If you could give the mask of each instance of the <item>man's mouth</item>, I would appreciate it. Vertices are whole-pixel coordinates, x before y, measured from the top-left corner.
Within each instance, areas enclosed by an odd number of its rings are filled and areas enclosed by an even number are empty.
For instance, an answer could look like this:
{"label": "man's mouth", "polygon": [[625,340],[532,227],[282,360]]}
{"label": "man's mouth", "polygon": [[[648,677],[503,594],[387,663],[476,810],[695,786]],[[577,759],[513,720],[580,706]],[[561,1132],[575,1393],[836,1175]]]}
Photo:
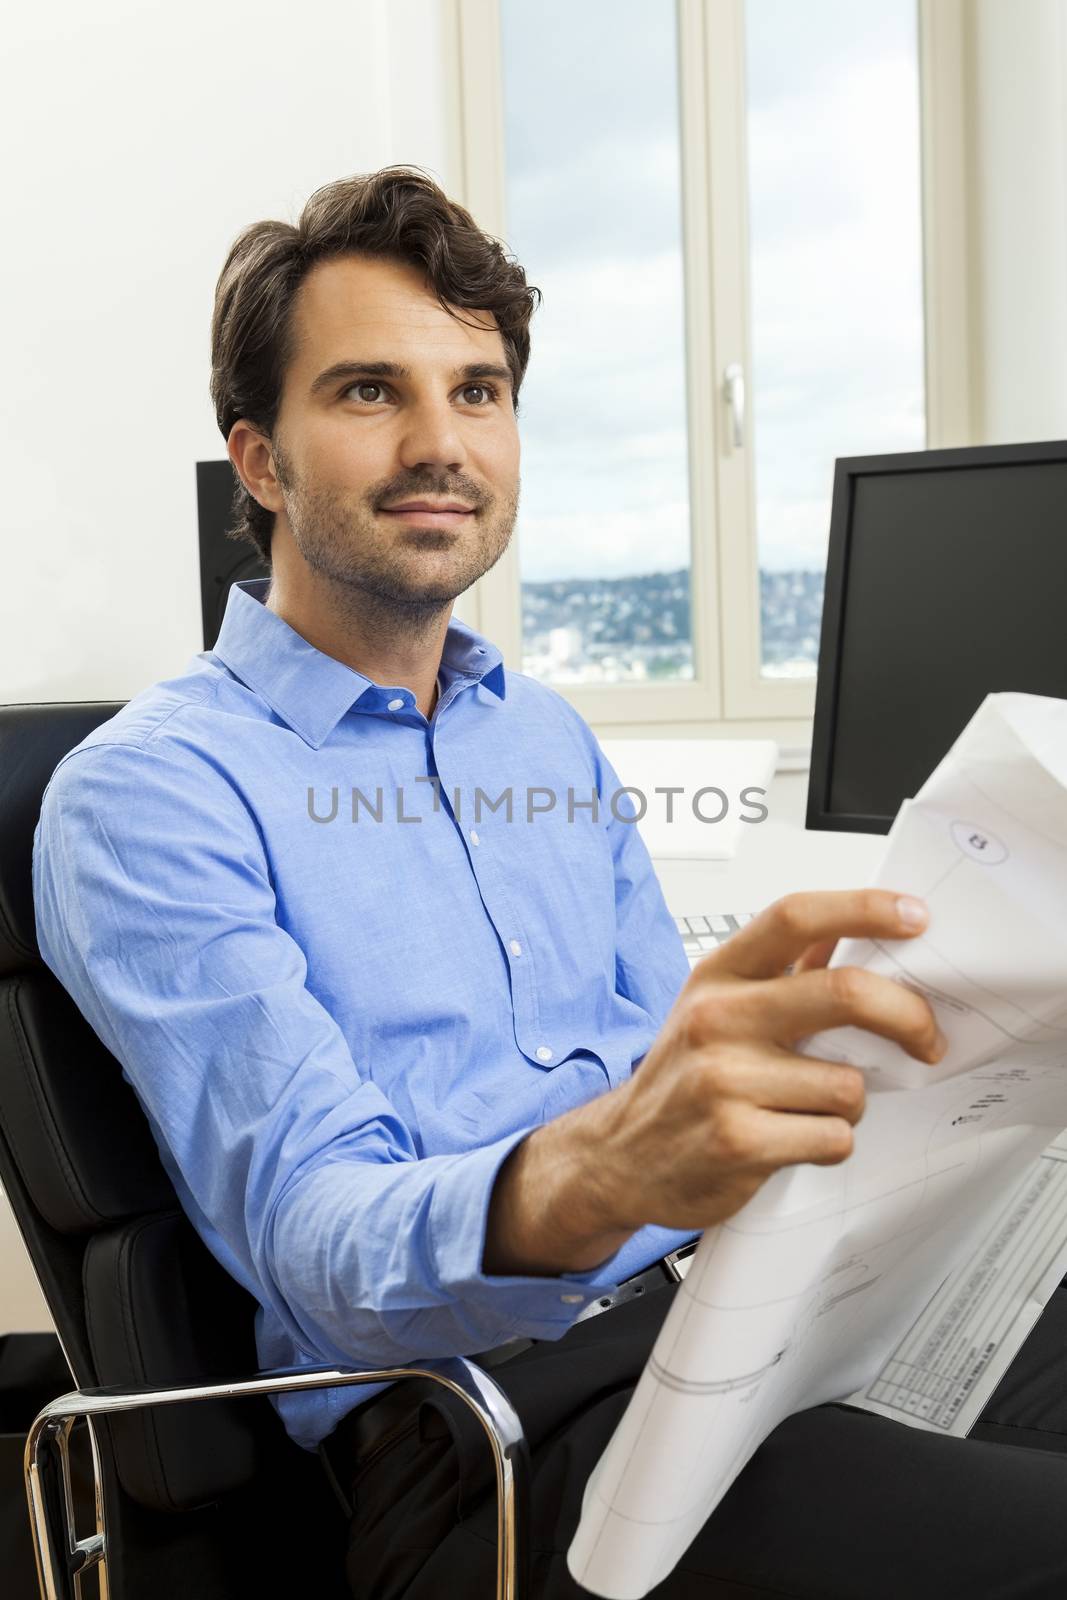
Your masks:
{"label": "man's mouth", "polygon": [[446,511],[402,509],[383,509],[383,514],[402,520],[419,523],[424,526],[438,526],[445,527],[458,526],[474,514],[473,511]]}

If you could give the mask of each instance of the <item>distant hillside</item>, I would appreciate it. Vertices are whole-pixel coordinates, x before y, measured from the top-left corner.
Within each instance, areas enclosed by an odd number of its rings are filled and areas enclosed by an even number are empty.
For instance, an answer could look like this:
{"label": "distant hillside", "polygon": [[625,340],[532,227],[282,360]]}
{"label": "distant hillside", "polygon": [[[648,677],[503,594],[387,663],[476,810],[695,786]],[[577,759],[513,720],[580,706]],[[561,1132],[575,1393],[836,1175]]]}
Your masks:
{"label": "distant hillside", "polygon": [[[623,578],[582,578],[522,583],[524,672],[558,681],[621,681],[692,677],[689,571],[685,569]],[[811,676],[817,661],[823,594],[823,573],[807,571],[760,572],[762,640],[765,671],[778,676]]]}

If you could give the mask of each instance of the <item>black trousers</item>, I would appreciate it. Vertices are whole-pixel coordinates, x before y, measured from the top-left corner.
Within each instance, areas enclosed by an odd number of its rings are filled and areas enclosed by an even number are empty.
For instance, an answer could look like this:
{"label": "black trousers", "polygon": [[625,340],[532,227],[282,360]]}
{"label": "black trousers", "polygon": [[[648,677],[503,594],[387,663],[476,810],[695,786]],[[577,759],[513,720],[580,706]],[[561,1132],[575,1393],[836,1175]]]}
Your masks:
{"label": "black trousers", "polygon": [[[650,1592],[659,1600],[804,1596],[838,1600],[1020,1600],[1024,1597],[1067,1598],[1067,1280],[1053,1298],[967,1440],[942,1437],[835,1403],[790,1416],[761,1445],[667,1580]],[[484,1433],[460,1401],[441,1390],[441,1399],[422,1403],[409,1431],[354,1478],[347,1572],[356,1600],[476,1600],[496,1594],[496,1482]],[[532,1589],[535,1600],[574,1600],[586,1594],[567,1573],[565,1554],[577,1524],[585,1483],[623,1413],[675,1291],[669,1286],[573,1327],[560,1341],[537,1344],[492,1372],[522,1419],[532,1454]]]}

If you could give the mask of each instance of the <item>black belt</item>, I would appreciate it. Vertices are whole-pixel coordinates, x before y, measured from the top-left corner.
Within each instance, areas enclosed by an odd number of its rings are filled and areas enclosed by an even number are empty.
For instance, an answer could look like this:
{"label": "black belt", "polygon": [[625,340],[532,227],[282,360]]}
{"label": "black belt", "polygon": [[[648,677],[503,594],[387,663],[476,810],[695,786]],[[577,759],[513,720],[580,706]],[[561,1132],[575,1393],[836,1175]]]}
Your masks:
{"label": "black belt", "polygon": [[[429,1379],[413,1378],[395,1382],[376,1396],[351,1410],[319,1447],[319,1453],[333,1489],[349,1517],[353,1510],[346,1486],[351,1484],[353,1475],[415,1428],[420,1401],[440,1393],[440,1385]],[[638,1297],[650,1289],[682,1280],[698,1241],[694,1240],[621,1284],[613,1293],[600,1296],[586,1307],[575,1320],[584,1321]],[[534,1340],[521,1338],[470,1358],[487,1369],[494,1369],[532,1346]]]}

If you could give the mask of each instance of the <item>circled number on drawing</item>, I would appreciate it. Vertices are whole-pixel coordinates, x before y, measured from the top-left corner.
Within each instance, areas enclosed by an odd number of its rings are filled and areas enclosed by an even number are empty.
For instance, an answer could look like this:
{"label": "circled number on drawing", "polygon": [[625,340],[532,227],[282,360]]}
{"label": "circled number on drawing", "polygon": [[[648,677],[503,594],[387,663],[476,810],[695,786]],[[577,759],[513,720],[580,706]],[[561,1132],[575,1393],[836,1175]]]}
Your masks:
{"label": "circled number on drawing", "polygon": [[1006,860],[1009,853],[1007,847],[998,837],[987,830],[965,821],[959,820],[952,823],[951,832],[955,843],[962,853],[971,859],[986,865],[998,865]]}

